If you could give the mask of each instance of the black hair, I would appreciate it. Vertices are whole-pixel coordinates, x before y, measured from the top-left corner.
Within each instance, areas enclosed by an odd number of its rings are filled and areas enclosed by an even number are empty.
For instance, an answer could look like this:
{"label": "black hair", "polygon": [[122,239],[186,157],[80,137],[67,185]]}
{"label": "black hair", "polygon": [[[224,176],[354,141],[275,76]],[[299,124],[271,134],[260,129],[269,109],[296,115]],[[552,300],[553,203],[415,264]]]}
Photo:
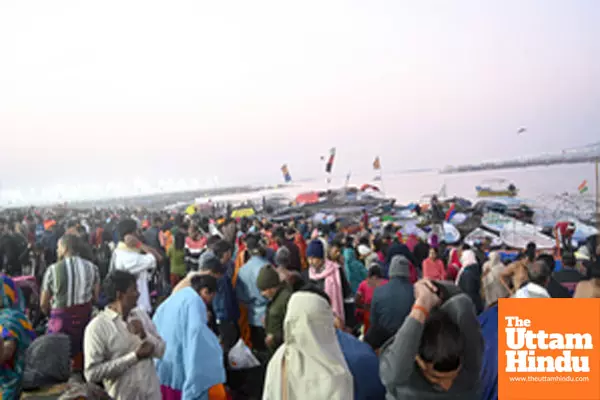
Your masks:
{"label": "black hair", "polygon": [[137,223],[135,220],[131,219],[124,219],[118,223],[117,228],[120,240],[124,240],[125,236],[131,234],[135,233],[137,230]]}
{"label": "black hair", "polygon": [[422,360],[433,365],[433,369],[439,372],[447,372],[456,370],[461,365],[462,359],[462,355],[465,350],[465,343],[459,327],[446,312],[438,309],[432,312],[426,321],[424,326],[418,353]]}
{"label": "black hair", "polygon": [[108,229],[104,229],[102,233],[102,241],[105,242],[111,242],[113,239],[112,231]]}
{"label": "black hair", "polygon": [[533,262],[535,259],[536,248],[536,244],[533,242],[529,242],[526,247],[526,248],[525,252],[530,262]]}
{"label": "black hair", "polygon": [[203,289],[207,289],[209,293],[217,293],[217,279],[210,275],[195,275],[191,280],[191,286],[196,292],[200,292]]}
{"label": "black hair", "polygon": [[85,250],[84,251],[85,242],[79,237],[75,235],[71,234],[64,234],[60,239],[60,241],[66,249],[66,251],[72,254],[72,255],[81,256]]}
{"label": "black hair", "polygon": [[542,261],[546,264],[550,271],[553,271],[555,267],[555,261],[553,256],[549,254],[540,254],[537,258],[538,261]]}
{"label": "black hair", "polygon": [[207,240],[207,247],[212,250],[214,250],[214,248],[215,244],[219,242],[221,240],[220,236],[216,235],[211,235]]}
{"label": "black hair", "polygon": [[183,250],[185,246],[185,240],[186,236],[184,232],[179,231],[175,234],[173,243],[175,251],[176,250]]}
{"label": "black hair", "polygon": [[77,220],[73,219],[67,222],[67,228],[71,228],[76,227],[80,224],[79,223]]}
{"label": "black hair", "polygon": [[334,247],[341,249],[344,247],[342,242],[339,240],[335,240],[334,238],[328,247],[328,249],[330,249]]}
{"label": "black hair", "polygon": [[370,247],[370,241],[369,237],[365,236],[363,236],[359,238],[359,240],[358,244],[361,245],[365,245]]}
{"label": "black hair", "polygon": [[383,274],[380,267],[378,265],[374,265],[370,267],[368,271],[368,277],[374,277],[383,278]]}
{"label": "black hair", "polygon": [[286,230],[285,234],[289,236],[293,236],[296,235],[296,229],[292,227],[288,227]]}
{"label": "black hair", "polygon": [[574,267],[576,264],[576,259],[573,253],[569,252],[564,252],[562,256],[562,264],[566,267]]}
{"label": "black hair", "polygon": [[345,247],[349,248],[353,248],[354,246],[354,238],[350,236],[347,236],[344,241],[344,243]]}
{"label": "black hair", "polygon": [[273,237],[277,239],[285,240],[286,239],[285,230],[282,226],[277,226],[273,231]]}
{"label": "black hair", "polygon": [[135,275],[125,271],[121,270],[113,270],[106,276],[103,285],[103,289],[106,299],[109,303],[116,301],[119,293],[124,293],[131,287],[136,285],[136,279]]}
{"label": "black hair", "polygon": [[375,252],[383,251],[383,241],[381,236],[376,236],[374,240],[373,241],[373,247]]}
{"label": "black hair", "polygon": [[228,241],[220,239],[219,241],[215,243],[212,249],[212,250],[216,256],[219,260],[223,257],[223,255],[229,251],[233,251],[233,247]]}
{"label": "black hair", "polygon": [[202,265],[200,267],[201,270],[207,270],[215,274],[224,275],[226,271],[220,260],[215,257],[210,257],[202,261]]}

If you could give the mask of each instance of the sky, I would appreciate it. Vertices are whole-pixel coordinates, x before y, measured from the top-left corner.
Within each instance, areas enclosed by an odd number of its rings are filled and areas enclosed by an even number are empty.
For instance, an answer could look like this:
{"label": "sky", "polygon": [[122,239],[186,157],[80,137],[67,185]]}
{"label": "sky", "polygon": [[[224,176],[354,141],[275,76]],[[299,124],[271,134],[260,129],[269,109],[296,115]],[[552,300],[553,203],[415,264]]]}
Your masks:
{"label": "sky", "polygon": [[[101,2],[32,0],[0,2],[0,191],[41,196],[50,189],[92,193],[118,193],[138,186],[219,185],[281,181],[280,166],[286,162],[294,178],[323,176],[321,157],[336,146],[335,174],[369,171],[377,154],[385,171],[432,167],[536,154],[596,142],[600,136],[600,2],[596,0],[501,0],[406,1],[402,0],[206,1],[105,0]],[[528,127],[526,134],[515,135],[520,126]]]}

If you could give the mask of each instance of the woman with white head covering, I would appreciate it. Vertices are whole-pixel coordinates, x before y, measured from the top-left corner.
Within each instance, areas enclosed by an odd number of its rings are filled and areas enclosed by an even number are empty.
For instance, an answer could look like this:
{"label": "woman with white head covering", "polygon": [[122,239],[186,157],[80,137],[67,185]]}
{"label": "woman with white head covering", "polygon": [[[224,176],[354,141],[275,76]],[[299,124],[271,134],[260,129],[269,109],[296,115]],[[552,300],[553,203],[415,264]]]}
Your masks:
{"label": "woman with white head covering", "polygon": [[461,263],[463,266],[459,272],[456,283],[462,291],[470,297],[478,314],[482,311],[484,307],[481,295],[481,266],[478,262],[475,252],[471,249],[463,251],[461,259]]}
{"label": "woman with white head covering", "polygon": [[269,363],[266,376],[263,400],[346,400],[354,398],[353,387],[353,378],[344,357],[335,332],[333,312],[326,299],[316,294],[308,292],[297,292],[290,298],[284,324],[284,343],[276,352]]}
{"label": "woman with white head covering", "polygon": [[483,266],[482,275],[482,291],[486,308],[491,306],[497,302],[499,298],[510,297],[510,291],[507,284],[504,281],[501,274],[505,267],[501,260],[500,252],[495,251],[490,254],[489,259]]}

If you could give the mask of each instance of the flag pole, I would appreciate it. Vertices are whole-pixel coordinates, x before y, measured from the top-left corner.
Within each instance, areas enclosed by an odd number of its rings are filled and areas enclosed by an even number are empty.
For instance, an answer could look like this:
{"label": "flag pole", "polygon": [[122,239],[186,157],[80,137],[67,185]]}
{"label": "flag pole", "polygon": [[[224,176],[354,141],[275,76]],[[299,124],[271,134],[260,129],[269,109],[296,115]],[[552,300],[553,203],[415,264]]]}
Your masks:
{"label": "flag pole", "polygon": [[600,232],[600,180],[599,178],[600,174],[598,165],[600,162],[600,158],[596,158],[596,227]]}
{"label": "flag pole", "polygon": [[386,191],[385,190],[385,186],[383,176],[383,169],[380,162],[379,177],[380,175],[381,187],[382,191],[385,196]]}

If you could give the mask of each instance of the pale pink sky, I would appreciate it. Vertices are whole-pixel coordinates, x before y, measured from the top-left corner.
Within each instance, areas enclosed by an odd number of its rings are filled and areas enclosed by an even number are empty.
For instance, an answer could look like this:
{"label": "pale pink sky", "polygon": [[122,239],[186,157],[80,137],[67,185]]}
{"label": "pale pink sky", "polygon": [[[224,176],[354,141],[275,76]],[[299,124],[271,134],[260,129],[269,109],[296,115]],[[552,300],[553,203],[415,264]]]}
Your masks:
{"label": "pale pink sky", "polygon": [[[201,184],[216,177],[221,184],[280,180],[280,165],[287,162],[294,177],[318,176],[323,170],[318,158],[335,145],[339,151],[335,172],[368,171],[377,153],[388,170],[425,167],[534,154],[597,141],[600,122],[600,1],[584,0],[324,1],[206,1],[202,0],[146,1],[90,1],[37,0],[0,2],[0,180],[3,188],[39,188],[57,184],[104,184],[141,179],[152,182],[168,178],[196,178]],[[517,138],[515,131],[524,124],[530,131]]]}

